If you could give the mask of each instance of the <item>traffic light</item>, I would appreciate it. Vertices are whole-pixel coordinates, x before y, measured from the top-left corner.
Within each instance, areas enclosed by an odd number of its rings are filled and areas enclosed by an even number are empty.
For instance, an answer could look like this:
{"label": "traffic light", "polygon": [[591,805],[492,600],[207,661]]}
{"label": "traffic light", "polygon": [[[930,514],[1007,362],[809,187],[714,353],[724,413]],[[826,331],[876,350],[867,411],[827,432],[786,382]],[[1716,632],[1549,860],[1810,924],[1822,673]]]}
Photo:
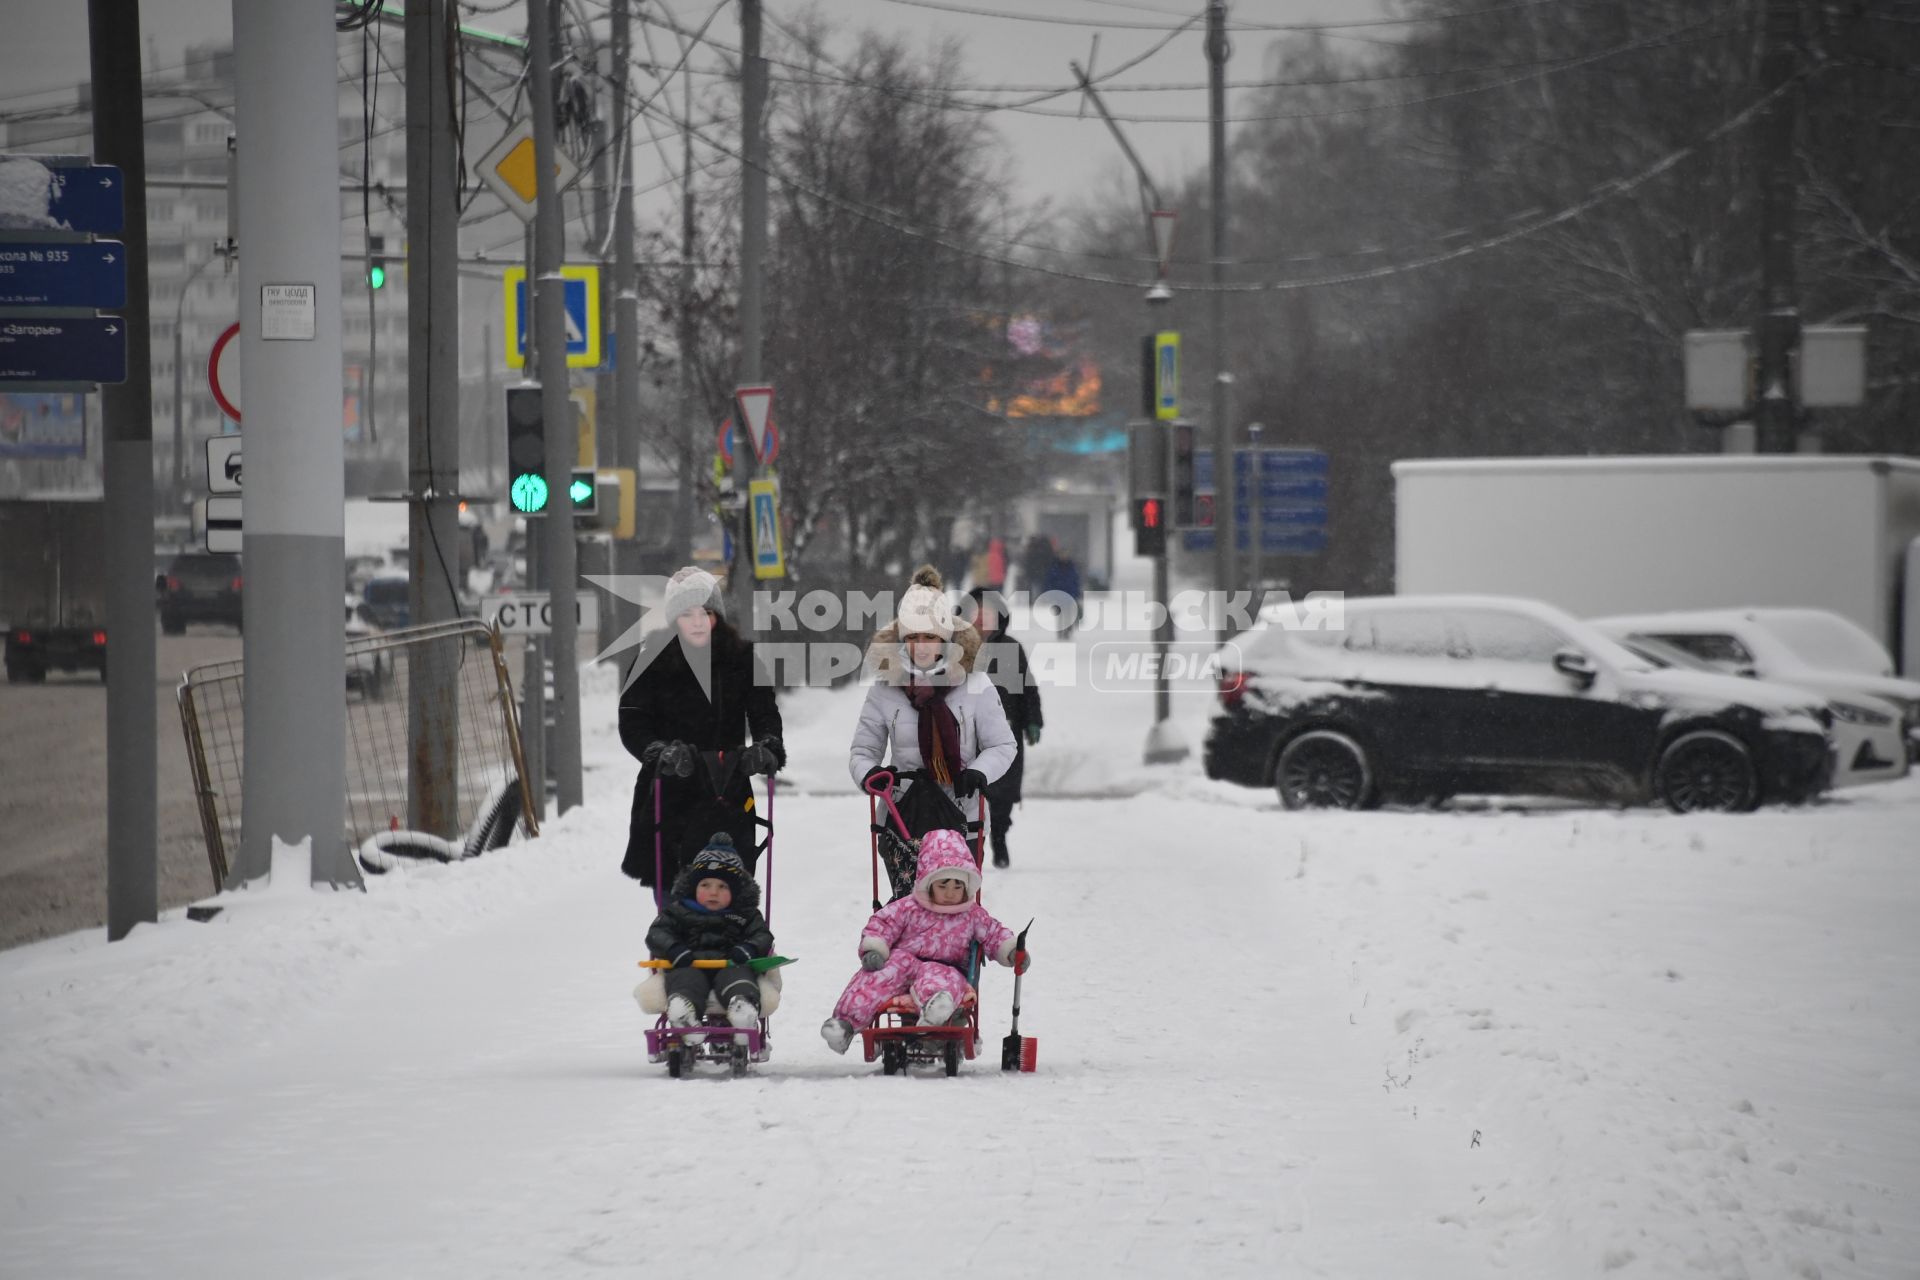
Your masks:
{"label": "traffic light", "polygon": [[527,515],[542,513],[547,506],[548,488],[544,475],[546,450],[541,387],[535,383],[508,387],[506,395],[508,483],[510,503],[515,511]]}
{"label": "traffic light", "polygon": [[1134,498],[1132,504],[1132,523],[1135,534],[1135,554],[1143,556],[1163,556],[1166,552],[1166,531],[1170,515],[1166,499],[1156,494]]}
{"label": "traffic light", "polygon": [[596,478],[594,469],[576,469],[571,472],[569,491],[573,514],[578,517],[591,517],[598,513],[598,503]]}
{"label": "traffic light", "polygon": [[1187,528],[1196,525],[1194,454],[1196,445],[1194,424],[1176,421],[1170,428],[1171,461],[1170,466],[1170,524],[1176,528]]}
{"label": "traffic light", "polygon": [[377,290],[382,289],[386,281],[387,267],[384,252],[384,236],[380,234],[371,234],[367,237],[368,251],[368,260],[367,281],[370,289]]}

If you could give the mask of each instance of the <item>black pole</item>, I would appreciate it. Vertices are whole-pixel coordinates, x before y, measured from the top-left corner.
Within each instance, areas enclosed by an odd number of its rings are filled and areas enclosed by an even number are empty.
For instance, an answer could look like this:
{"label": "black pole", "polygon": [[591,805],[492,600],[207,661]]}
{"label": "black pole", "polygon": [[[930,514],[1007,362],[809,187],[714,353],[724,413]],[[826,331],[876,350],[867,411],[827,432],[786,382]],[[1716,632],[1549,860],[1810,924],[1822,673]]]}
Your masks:
{"label": "black pole", "polygon": [[149,290],[139,0],[88,0],[96,160],[121,169],[124,195],[123,249],[127,272],[127,302],[120,312],[126,339],[126,382],[102,388],[102,409],[107,551],[105,593],[108,637],[107,880],[109,940],[123,939],[138,923],[157,921],[157,715],[154,694],[157,660],[152,601],[153,494]]}

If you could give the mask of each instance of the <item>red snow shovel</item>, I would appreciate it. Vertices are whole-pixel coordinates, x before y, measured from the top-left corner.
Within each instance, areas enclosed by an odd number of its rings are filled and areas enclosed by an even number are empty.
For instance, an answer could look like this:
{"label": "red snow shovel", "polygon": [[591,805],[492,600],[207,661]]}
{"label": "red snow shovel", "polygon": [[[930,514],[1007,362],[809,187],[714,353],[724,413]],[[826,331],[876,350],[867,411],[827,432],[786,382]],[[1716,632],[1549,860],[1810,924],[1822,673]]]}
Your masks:
{"label": "red snow shovel", "polygon": [[[1016,966],[1011,1031],[1002,1041],[1002,1071],[1034,1072],[1037,1068],[1037,1037],[1019,1035],[1018,1025],[1020,1002],[1021,968]],[[1015,941],[1014,952],[1016,958],[1024,953],[1028,931],[1031,926],[1032,920],[1022,929]]]}

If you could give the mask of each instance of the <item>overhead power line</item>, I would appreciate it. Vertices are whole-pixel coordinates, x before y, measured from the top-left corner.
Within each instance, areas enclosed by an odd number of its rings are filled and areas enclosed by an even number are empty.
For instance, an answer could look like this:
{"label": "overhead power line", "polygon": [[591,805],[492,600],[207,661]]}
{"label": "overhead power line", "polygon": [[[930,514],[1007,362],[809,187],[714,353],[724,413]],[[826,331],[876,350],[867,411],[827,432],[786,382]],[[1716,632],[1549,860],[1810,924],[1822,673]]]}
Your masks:
{"label": "overhead power line", "polygon": [[[1177,293],[1246,293],[1277,292],[1360,283],[1429,268],[1483,253],[1540,233],[1577,218],[1599,206],[1633,192],[1727,134],[1747,124],[1776,99],[1825,69],[1825,63],[1785,82],[1689,142],[1627,176],[1601,184],[1581,199],[1549,213],[1519,216],[1515,225],[1464,244],[1396,262],[1324,276],[1227,283],[1166,282]],[[1092,284],[1141,289],[1151,281],[1074,270],[1010,256],[951,240],[944,232],[923,227],[892,212],[822,190],[769,164],[764,168],[769,177],[802,194],[893,231],[964,256],[1014,269]],[[702,137],[705,144],[746,164],[744,156],[724,144]]]}
{"label": "overhead power line", "polygon": [[[1510,0],[1506,3],[1482,8],[1427,15],[1320,22],[1272,23],[1228,21],[1228,31],[1296,32],[1349,30],[1364,28],[1428,24],[1500,14],[1550,5],[1564,4],[1567,0]],[[1148,30],[1169,30],[1168,24],[1137,20],[1077,18],[981,8],[938,0],[887,0],[892,4],[971,16],[1079,27]]]}

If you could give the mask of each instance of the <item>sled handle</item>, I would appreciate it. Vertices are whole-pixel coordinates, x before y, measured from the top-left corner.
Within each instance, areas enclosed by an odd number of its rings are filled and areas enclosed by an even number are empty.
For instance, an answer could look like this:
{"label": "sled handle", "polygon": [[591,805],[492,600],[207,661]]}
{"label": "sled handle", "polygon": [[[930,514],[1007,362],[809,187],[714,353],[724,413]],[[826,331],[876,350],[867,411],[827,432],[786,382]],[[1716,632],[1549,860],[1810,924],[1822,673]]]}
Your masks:
{"label": "sled handle", "polygon": [[903,839],[911,842],[913,838],[893,799],[894,786],[898,775],[891,770],[882,776],[886,779],[884,785],[877,779],[863,784],[868,794],[883,801],[892,817]]}
{"label": "sled handle", "polygon": [[663,841],[661,825],[662,816],[661,780],[657,771],[653,781],[654,821],[656,853],[656,876],[653,894],[657,911],[664,908],[665,895]]}
{"label": "sled handle", "polygon": [[[724,959],[696,959],[691,962],[692,968],[716,970],[728,967],[731,962]],[[649,959],[637,962],[641,968],[660,970],[671,970],[674,966],[671,960]]]}

